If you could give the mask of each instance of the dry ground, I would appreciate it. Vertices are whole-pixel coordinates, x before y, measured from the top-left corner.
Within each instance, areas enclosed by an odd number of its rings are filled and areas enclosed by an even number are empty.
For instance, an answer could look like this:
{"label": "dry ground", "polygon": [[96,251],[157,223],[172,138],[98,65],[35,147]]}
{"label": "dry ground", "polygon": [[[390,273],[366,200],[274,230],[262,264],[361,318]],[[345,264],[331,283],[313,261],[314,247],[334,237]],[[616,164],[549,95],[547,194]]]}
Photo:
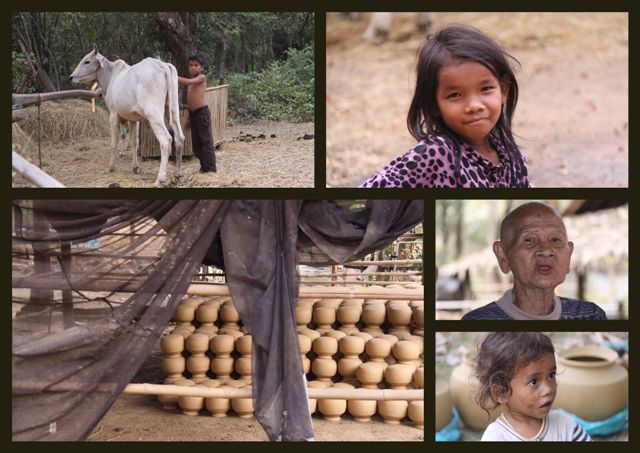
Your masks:
{"label": "dry ground", "polygon": [[[182,159],[182,177],[179,181],[174,178],[174,161],[170,162],[167,174],[171,187],[185,188],[192,187],[314,187],[314,139],[298,139],[306,135],[314,135],[314,123],[293,124],[264,121],[260,120],[247,124],[239,124],[227,127],[225,135],[226,140],[216,152],[218,173],[212,176],[198,174],[199,162],[195,157]],[[141,173],[135,176],[131,170],[131,149],[127,150],[127,156],[123,159],[117,158],[116,171],[110,173],[107,169],[111,153],[110,140],[107,136],[89,137],[44,144],[42,148],[43,170],[68,187],[153,187],[159,167],[159,159],[140,160]],[[21,154],[34,164],[38,164],[37,144],[29,149],[23,149]],[[13,187],[26,185],[24,180],[14,177]],[[247,133],[254,137],[264,134],[265,139],[249,138]]]}
{"label": "dry ground", "polygon": [[[533,187],[628,187],[628,14],[621,13],[435,13],[433,31],[452,22],[472,25],[490,35],[510,51],[522,64],[517,74],[520,96],[514,119],[514,132],[528,163]],[[394,28],[387,43],[376,47],[360,40],[368,18],[366,14],[357,22],[351,22],[330,14],[327,20],[327,186],[357,186],[370,174],[410,148],[415,142],[406,129],[406,116],[415,85],[415,64],[417,51],[424,38],[414,30],[414,18],[410,12],[394,16]]]}

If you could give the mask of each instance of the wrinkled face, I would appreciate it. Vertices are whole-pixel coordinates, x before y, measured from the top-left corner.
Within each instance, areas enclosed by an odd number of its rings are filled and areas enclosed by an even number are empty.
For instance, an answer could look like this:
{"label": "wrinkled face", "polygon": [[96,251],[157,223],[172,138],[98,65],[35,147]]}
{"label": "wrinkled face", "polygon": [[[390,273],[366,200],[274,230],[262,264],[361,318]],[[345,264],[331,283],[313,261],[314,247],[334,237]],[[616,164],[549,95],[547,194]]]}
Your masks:
{"label": "wrinkled face", "polygon": [[198,61],[194,60],[190,60],[188,63],[188,69],[191,76],[194,77],[202,73],[204,69],[204,68]]}
{"label": "wrinkled face", "polygon": [[97,80],[96,72],[101,66],[101,61],[102,55],[97,52],[97,49],[85,55],[70,76],[70,80],[75,84],[86,83],[91,83]]}
{"label": "wrinkled face", "polygon": [[555,378],[556,372],[555,356],[551,353],[547,353],[519,370],[510,382],[511,393],[502,397],[496,398],[501,402],[506,404],[510,412],[520,416],[541,419],[548,415],[556,395],[557,385]]}
{"label": "wrinkled face", "polygon": [[517,218],[502,239],[493,246],[501,269],[505,273],[512,272],[517,284],[527,288],[536,289],[553,289],[564,281],[570,270],[570,260],[573,249],[573,243],[568,241],[566,231],[562,220],[549,210],[543,209],[530,209]]}
{"label": "wrinkled face", "polygon": [[488,136],[500,117],[502,106],[506,99],[507,91],[506,85],[501,85],[491,71],[482,64],[474,62],[463,62],[446,66],[439,71],[438,78],[438,86],[436,95],[439,112],[445,124],[471,145],[488,143]]}

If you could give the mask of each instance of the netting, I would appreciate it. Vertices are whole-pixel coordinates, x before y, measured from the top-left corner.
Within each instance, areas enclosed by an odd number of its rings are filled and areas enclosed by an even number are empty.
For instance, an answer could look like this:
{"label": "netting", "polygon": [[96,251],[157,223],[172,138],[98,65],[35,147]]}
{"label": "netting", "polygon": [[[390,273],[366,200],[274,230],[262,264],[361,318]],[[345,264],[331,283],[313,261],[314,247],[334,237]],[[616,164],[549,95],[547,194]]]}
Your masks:
{"label": "netting", "polygon": [[329,201],[165,200],[28,200],[13,202],[12,261],[13,310],[12,379],[12,431],[14,440],[76,440],[86,438],[139,368],[162,333],[189,284],[196,267],[203,262],[224,268],[231,294],[243,322],[253,337],[253,394],[256,417],[272,440],[299,440],[313,438],[296,330],[295,311],[298,289],[297,263],[320,264],[358,259],[388,243],[422,220],[423,201],[377,200],[367,202],[363,209],[349,210]]}

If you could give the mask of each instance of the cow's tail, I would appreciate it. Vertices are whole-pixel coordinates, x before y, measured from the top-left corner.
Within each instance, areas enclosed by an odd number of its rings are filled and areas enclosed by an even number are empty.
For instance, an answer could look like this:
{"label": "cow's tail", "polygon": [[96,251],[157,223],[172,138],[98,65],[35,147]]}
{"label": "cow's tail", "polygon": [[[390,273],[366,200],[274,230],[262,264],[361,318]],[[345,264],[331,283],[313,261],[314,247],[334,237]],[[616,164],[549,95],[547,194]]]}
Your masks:
{"label": "cow's tail", "polygon": [[165,73],[167,78],[168,93],[167,100],[168,105],[167,108],[169,115],[169,120],[171,128],[173,131],[173,138],[172,142],[175,143],[176,138],[182,143],[184,140],[184,135],[180,123],[179,101],[178,96],[178,77],[176,67],[169,63],[165,63],[168,69]]}

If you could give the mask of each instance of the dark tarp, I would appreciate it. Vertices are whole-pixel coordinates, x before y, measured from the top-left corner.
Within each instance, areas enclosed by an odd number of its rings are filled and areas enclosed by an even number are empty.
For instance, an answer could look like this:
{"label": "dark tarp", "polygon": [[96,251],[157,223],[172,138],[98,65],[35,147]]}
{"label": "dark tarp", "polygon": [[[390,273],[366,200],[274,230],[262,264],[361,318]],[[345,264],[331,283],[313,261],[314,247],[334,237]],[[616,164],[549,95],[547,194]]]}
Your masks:
{"label": "dark tarp", "polygon": [[253,338],[253,390],[256,417],[272,440],[300,440],[313,438],[296,332],[295,311],[299,283],[296,268],[297,263],[321,264],[359,259],[387,244],[422,220],[423,204],[422,200],[372,200],[363,209],[349,210],[329,201],[105,200],[15,201],[13,203],[13,280],[12,431],[14,440],[77,440],[86,438],[139,368],[163,332],[189,284],[196,267],[202,262],[223,266],[234,303]]}

